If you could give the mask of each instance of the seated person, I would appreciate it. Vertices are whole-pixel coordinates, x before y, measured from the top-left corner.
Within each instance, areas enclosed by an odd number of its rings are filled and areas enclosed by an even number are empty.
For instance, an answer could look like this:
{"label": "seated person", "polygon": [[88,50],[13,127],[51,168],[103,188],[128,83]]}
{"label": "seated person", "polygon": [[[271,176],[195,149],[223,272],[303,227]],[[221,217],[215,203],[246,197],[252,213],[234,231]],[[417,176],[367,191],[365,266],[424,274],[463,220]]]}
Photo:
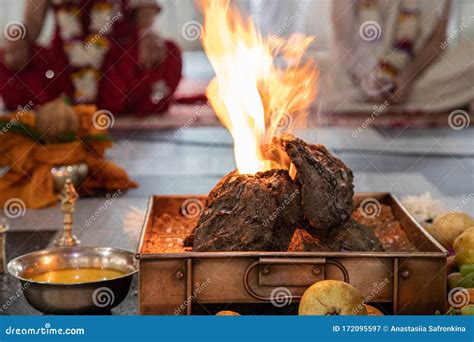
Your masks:
{"label": "seated person", "polygon": [[472,87],[474,83],[474,66],[472,62],[472,52],[474,48],[472,42],[459,46],[449,46],[446,35],[447,19],[449,15],[450,0],[397,0],[388,2],[380,0],[333,0],[332,14],[334,33],[334,50],[329,59],[321,61],[322,81],[320,89],[323,109],[334,112],[373,112],[374,103],[390,105],[390,111],[411,112],[440,112],[468,106],[474,99]]}
{"label": "seated person", "polygon": [[[64,94],[74,103],[86,103],[95,104],[101,109],[109,110],[115,115],[126,113],[145,115],[166,111],[181,78],[182,62],[180,49],[172,42],[162,39],[152,27],[160,10],[155,0],[27,0],[24,18],[20,27],[6,27],[6,47],[0,53],[0,94],[7,109],[12,110],[31,102],[36,106],[50,101]],[[46,14],[49,8],[53,8],[56,25],[54,35],[48,47],[40,47],[35,43],[43,27]],[[20,35],[14,36],[15,29],[20,30]]]}

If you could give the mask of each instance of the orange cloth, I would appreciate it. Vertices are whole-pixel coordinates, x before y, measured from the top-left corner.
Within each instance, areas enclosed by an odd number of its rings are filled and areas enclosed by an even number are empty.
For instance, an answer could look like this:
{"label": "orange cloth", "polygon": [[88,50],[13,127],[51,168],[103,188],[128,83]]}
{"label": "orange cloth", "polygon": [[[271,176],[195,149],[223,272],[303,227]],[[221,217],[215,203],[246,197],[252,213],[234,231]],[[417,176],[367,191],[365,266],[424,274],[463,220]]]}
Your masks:
{"label": "orange cloth", "polygon": [[86,193],[97,189],[105,189],[110,190],[134,188],[138,184],[129,179],[125,171],[111,162],[104,159],[105,149],[111,146],[111,142],[90,142],[76,141],[64,144],[50,144],[42,145],[23,135],[15,133],[8,132],[0,135],[0,167],[9,166],[10,170],[0,179],[0,205],[4,206],[5,202],[12,198],[20,198],[28,208],[40,208],[54,205],[59,200],[54,191],[54,182],[51,173],[51,168],[58,165],[69,165],[84,162],[89,166],[89,177],[81,187]]}

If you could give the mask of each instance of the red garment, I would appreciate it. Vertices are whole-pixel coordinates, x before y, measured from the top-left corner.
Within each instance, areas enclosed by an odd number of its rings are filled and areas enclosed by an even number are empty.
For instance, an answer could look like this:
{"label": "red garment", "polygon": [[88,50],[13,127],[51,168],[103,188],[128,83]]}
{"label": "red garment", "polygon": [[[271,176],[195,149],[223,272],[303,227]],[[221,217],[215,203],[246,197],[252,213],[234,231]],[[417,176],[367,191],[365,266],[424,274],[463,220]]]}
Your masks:
{"label": "red garment", "polygon": [[[134,24],[133,9],[129,8],[127,1],[122,0],[120,6],[124,19],[115,23],[112,30],[107,36],[110,42],[110,48],[105,57],[98,86],[97,107],[109,110],[115,115],[130,113],[138,115],[147,115],[165,111],[168,107],[173,94],[179,83],[182,73],[182,60],[180,48],[170,40],[166,42],[166,52],[164,60],[151,70],[147,70],[138,63],[138,34]],[[64,93],[73,98],[74,88],[70,78],[71,73],[77,71],[69,63],[68,59],[63,49],[64,43],[59,33],[59,25],[48,48],[32,45],[32,58],[28,65],[17,73],[8,69],[4,63],[3,52],[0,50],[0,94],[7,108],[12,110],[31,101],[37,106],[54,99]],[[77,0],[75,6],[80,6],[82,14],[81,18],[84,38],[89,34],[89,12],[93,5],[105,1],[89,0]],[[164,96],[156,95],[156,86],[166,89]],[[55,5],[55,13],[62,6],[71,6],[69,1],[67,5]]]}

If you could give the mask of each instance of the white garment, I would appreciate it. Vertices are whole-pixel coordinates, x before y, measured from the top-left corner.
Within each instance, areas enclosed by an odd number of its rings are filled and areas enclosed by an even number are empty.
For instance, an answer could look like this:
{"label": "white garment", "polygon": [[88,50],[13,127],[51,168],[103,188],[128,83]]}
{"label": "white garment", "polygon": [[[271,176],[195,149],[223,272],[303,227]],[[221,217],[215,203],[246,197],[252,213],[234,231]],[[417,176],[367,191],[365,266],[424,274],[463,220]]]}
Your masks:
{"label": "white garment", "polygon": [[[332,15],[334,30],[334,47],[330,53],[319,54],[317,58],[321,73],[320,94],[318,104],[327,112],[369,112],[373,110],[375,104],[365,102],[366,94],[353,78],[360,82],[377,64],[381,51],[387,51],[391,48],[393,31],[393,22],[397,17],[398,13],[396,9],[402,0],[380,0],[380,15],[381,39],[372,41],[361,39],[359,30],[360,22],[355,9],[358,0],[333,0],[333,8]],[[407,102],[402,105],[390,106],[389,111],[415,112],[417,111],[436,112],[448,110],[465,105],[474,100],[474,43],[466,42],[463,46],[446,50],[437,59],[415,82]],[[446,4],[446,0],[416,0],[421,13],[422,30],[415,49],[419,51],[427,41],[438,23]]]}
{"label": "white garment", "polygon": [[[395,23],[398,17],[400,7],[402,0],[379,0],[378,13],[377,18],[372,25],[368,24],[380,34],[380,39],[368,40],[363,38],[360,31],[364,24],[357,12],[358,4],[359,0],[333,0],[332,17],[332,23],[334,31],[334,44],[332,49],[349,73],[353,74],[358,80],[362,80],[366,75],[372,71],[377,64],[380,55],[388,53],[392,49]],[[447,0],[417,0],[417,6],[420,11],[421,29],[421,33],[416,42],[415,51],[418,51],[426,42],[434,30],[442,14]],[[371,21],[370,17],[365,20]]]}
{"label": "white garment", "polygon": [[[466,42],[458,47],[446,50],[437,59],[415,82],[407,102],[401,105],[390,106],[387,110],[394,112],[437,112],[448,111],[465,106],[474,100],[474,43]],[[365,102],[366,95],[360,86],[355,86],[350,75],[334,58],[330,53],[318,54],[317,60],[320,71],[320,79],[318,105],[326,112],[370,112],[374,110],[374,104]]]}

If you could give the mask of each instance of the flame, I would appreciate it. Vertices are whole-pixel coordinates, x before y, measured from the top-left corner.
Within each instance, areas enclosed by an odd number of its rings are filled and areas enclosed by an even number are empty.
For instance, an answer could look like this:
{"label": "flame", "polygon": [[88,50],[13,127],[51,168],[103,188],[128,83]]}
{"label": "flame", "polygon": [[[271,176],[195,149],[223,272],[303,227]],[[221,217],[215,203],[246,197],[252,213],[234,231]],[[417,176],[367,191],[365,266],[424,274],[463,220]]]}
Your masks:
{"label": "flame", "polygon": [[283,129],[290,130],[295,124],[296,118],[305,113],[316,96],[318,71],[313,60],[304,60],[305,52],[314,39],[297,33],[286,39],[275,36],[264,39],[250,18],[243,18],[238,9],[227,0],[200,0],[204,16],[204,25],[201,38],[204,49],[217,75],[208,86],[207,96],[219,119],[230,132],[234,141],[235,160],[240,174],[253,174],[271,169],[271,162],[265,158],[262,147],[267,144]]}

